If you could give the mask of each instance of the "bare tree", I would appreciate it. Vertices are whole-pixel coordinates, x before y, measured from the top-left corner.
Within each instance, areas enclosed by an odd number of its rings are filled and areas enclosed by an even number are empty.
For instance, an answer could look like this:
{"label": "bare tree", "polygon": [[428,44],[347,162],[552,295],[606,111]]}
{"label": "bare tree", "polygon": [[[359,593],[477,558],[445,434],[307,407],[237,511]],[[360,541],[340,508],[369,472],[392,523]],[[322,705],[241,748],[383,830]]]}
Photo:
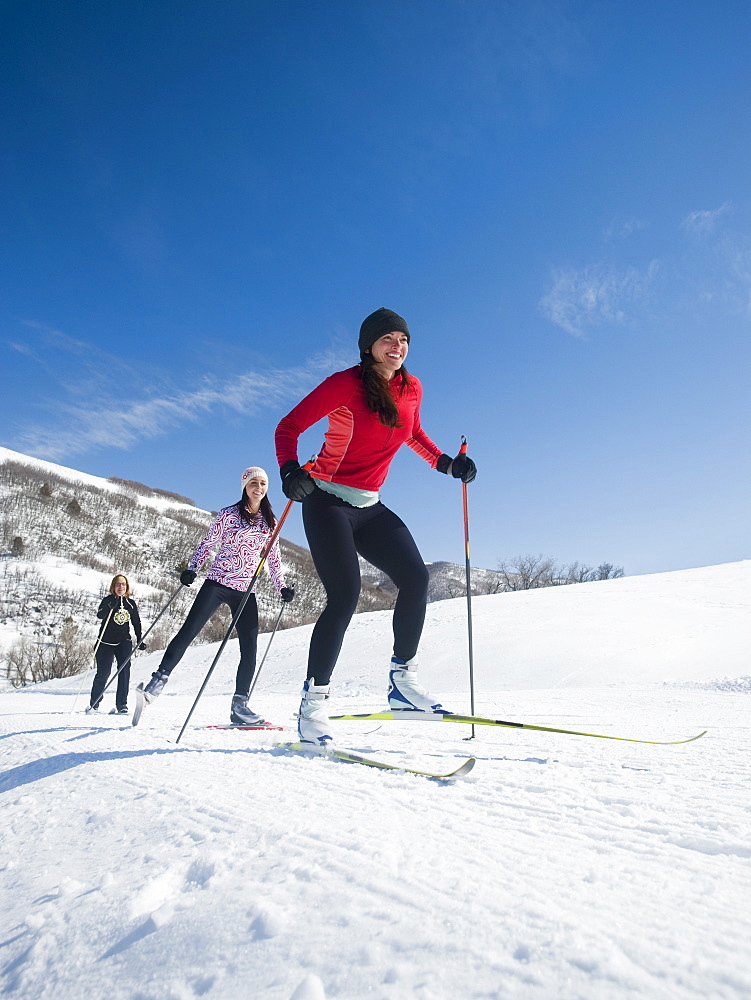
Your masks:
{"label": "bare tree", "polygon": [[502,579],[504,589],[510,591],[518,591],[553,586],[558,578],[559,572],[553,559],[548,557],[528,555],[517,556],[508,561],[500,561],[498,566]]}
{"label": "bare tree", "polygon": [[572,584],[591,581],[593,569],[576,561],[569,566],[565,568],[562,574],[565,583]]}
{"label": "bare tree", "polygon": [[508,589],[506,586],[505,581],[501,574],[486,575],[485,578],[477,581],[473,581],[472,588],[473,595],[482,596],[496,594],[504,592]]}
{"label": "bare tree", "polygon": [[16,688],[51,679],[71,676],[81,672],[89,667],[92,661],[92,649],[89,643],[79,638],[78,627],[71,621],[67,621],[63,626],[57,639],[46,640],[39,638],[35,641],[29,638],[21,638],[5,653],[6,676],[12,687]]}
{"label": "bare tree", "polygon": [[598,580],[614,579],[624,577],[625,573],[623,567],[616,567],[609,563],[601,563],[594,572],[593,579]]}
{"label": "bare tree", "polygon": [[595,569],[577,561],[569,565],[560,566],[550,557],[526,555],[516,557],[508,561],[500,561],[498,565],[502,583],[501,590],[517,591],[603,580],[625,576],[623,567],[616,567],[609,563],[603,563]]}

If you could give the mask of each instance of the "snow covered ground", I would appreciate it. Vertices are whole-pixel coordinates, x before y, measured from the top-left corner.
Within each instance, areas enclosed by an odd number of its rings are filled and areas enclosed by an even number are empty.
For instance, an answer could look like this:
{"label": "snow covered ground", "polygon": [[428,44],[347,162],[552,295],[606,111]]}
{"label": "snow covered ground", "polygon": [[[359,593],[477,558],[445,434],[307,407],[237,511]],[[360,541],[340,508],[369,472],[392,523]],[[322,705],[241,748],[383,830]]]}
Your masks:
{"label": "snow covered ground", "polygon": [[[706,736],[684,745],[660,746],[522,730],[477,728],[474,742],[463,725],[423,723],[337,723],[338,745],[409,766],[445,768],[474,753],[478,763],[468,779],[444,783],[274,750],[272,736],[201,728],[228,716],[237,645],[229,644],[180,744],[174,741],[215,652],[214,646],[192,648],[138,728],[119,716],[82,714],[92,675],[76,678],[0,694],[0,800],[2,808],[0,987],[3,996],[41,1000],[237,1000],[250,997],[272,1000],[580,1000],[747,1000],[751,995],[751,798],[749,793],[751,562],[473,600],[477,713],[555,727],[656,740]],[[379,612],[354,619],[335,678],[332,713],[383,708],[390,614]],[[468,710],[465,600],[431,604],[421,655],[423,678],[451,709]],[[292,730],[311,627],[278,632],[252,702],[256,709]],[[133,684],[147,678],[159,658],[147,653],[134,666]]]}

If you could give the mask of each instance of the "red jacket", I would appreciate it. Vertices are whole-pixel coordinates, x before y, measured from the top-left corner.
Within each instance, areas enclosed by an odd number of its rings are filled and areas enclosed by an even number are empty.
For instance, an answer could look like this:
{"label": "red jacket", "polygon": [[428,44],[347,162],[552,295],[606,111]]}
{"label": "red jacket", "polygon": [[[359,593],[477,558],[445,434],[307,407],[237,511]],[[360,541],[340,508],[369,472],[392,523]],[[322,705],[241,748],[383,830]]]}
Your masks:
{"label": "red jacket", "polygon": [[386,479],[391,461],[401,445],[406,444],[435,468],[441,452],[420,427],[420,410],[422,387],[418,379],[410,375],[410,383],[402,393],[401,378],[396,376],[388,383],[398,409],[400,427],[383,426],[377,414],[368,409],[360,376],[361,366],[357,365],[349,369],[333,374],[309,394],[278,424],[275,435],[277,458],[280,466],[290,460],[297,460],[297,442],[301,433],[325,416],[329,420],[324,443],[311,474],[315,478],[361,489],[378,491]]}

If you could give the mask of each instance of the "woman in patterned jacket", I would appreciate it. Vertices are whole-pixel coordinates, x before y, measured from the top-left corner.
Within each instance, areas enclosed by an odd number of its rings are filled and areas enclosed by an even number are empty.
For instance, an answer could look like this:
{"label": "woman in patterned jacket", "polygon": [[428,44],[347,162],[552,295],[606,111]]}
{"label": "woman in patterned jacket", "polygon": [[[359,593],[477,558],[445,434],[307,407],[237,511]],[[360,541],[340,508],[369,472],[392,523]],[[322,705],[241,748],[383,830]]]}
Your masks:
{"label": "woman in patterned jacket", "polygon": [[[143,690],[144,700],[147,705],[161,693],[171,673],[193,640],[220,605],[226,604],[234,616],[252,579],[276,521],[267,496],[268,478],[264,470],[258,467],[249,467],[241,476],[242,496],[237,503],[220,511],[180,577],[181,583],[190,587],[198,571],[218,544],[220,548],[212,563],[206,578],[183,625],[168,645],[160,664]],[[251,593],[236,624],[241,654],[229,721],[235,725],[264,725],[265,721],[247,705],[251,682],[255,671],[258,629],[258,611],[255,593]],[[294,589],[285,585],[278,538],[271,547],[266,563],[274,584],[283,601],[293,600]]]}

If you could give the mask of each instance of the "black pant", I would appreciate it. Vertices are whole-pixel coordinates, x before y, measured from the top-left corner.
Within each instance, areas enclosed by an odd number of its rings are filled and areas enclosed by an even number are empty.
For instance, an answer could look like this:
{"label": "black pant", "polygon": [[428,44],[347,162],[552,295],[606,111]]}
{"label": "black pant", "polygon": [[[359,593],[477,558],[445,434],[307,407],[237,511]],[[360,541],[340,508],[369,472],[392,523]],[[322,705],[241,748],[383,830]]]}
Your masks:
{"label": "black pant", "polygon": [[[211,580],[206,580],[200,589],[183,625],[168,645],[158,669],[169,675],[182,657],[192,641],[221,605],[226,603],[234,616],[246,592],[232,589]],[[236,676],[236,694],[247,698],[255,669],[258,631],[258,612],[255,594],[250,594],[241,615],[235,626],[239,641],[241,657]]]}
{"label": "black pant", "polygon": [[410,532],[400,518],[380,502],[369,507],[357,508],[320,489],[316,489],[303,502],[303,523],[316,570],[326,591],[327,603],[313,630],[310,646],[307,677],[319,685],[328,684],[342,645],[345,632],[357,605],[361,584],[358,554],[390,577],[399,590],[393,617],[394,655],[406,661],[416,654],[424,623],[428,586],[428,572]]}
{"label": "black pant", "polygon": [[[96,672],[93,682],[90,699],[91,706],[98,707],[115,659],[118,669],[131,655],[133,648],[131,640],[125,640],[113,646],[100,643],[95,654]],[[130,676],[130,662],[120,673],[117,680],[116,705],[117,709],[127,707]]]}

